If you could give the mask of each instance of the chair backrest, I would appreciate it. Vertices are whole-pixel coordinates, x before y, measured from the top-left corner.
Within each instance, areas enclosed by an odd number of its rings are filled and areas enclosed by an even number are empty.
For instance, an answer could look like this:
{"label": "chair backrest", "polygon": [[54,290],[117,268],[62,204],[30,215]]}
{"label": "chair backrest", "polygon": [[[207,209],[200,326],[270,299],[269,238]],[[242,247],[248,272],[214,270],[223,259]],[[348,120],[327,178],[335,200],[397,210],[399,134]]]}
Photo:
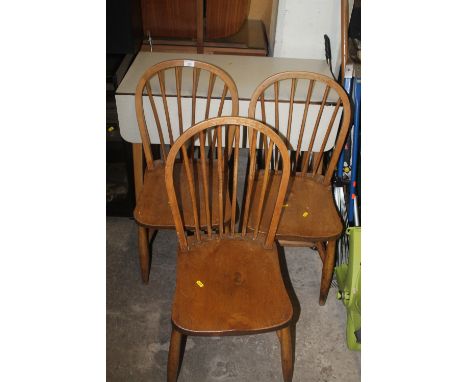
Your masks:
{"label": "chair backrest", "polygon": [[[303,177],[308,173],[315,175],[324,175],[323,182],[329,184],[348,133],[351,117],[351,109],[348,95],[341,86],[330,78],[316,73],[300,71],[292,71],[274,74],[262,82],[255,90],[250,101],[248,114],[249,118],[255,118],[272,127],[284,137],[291,152],[291,162],[294,173],[300,172]],[[328,168],[324,169],[324,153],[334,148],[334,151],[328,163]],[[287,88],[280,89],[281,81]],[[276,169],[279,161],[275,159]],[[339,127],[341,118],[341,129]]]}
{"label": "chair backrest", "polygon": [[[272,247],[275,237],[290,175],[290,162],[288,150],[282,139],[271,128],[260,122],[252,119],[240,117],[220,117],[207,120],[197,124],[183,133],[172,146],[167,158],[165,172],[166,187],[180,246],[183,251],[189,249],[180,210],[180,205],[174,186],[174,163],[180,151],[188,181],[188,187],[195,219],[195,240],[201,240],[199,213],[205,213],[207,225],[207,237],[211,239],[214,234],[221,237],[225,235],[236,236],[236,219],[240,134],[241,125],[247,127],[252,144],[249,150],[249,166],[247,172],[247,191],[239,214],[244,218],[238,230],[245,238],[247,231],[247,220],[251,209],[258,208],[257,219],[252,237],[257,240],[266,197],[276,198],[275,208],[265,239],[264,245],[267,249]],[[265,166],[259,205],[252,206],[252,191],[256,173],[260,170],[261,163],[257,162],[257,154],[258,142],[266,142],[268,164],[274,148],[280,153],[284,164],[284,169],[281,173],[280,186],[277,195],[266,195],[270,172],[270,166]],[[225,216],[223,210],[226,205],[225,201],[228,196],[228,185],[231,185],[230,200],[231,218],[230,223],[225,226],[221,223],[216,234],[210,222],[211,208],[217,208],[220,217]],[[217,160],[215,169],[212,161],[206,154],[208,148],[205,144],[206,136],[213,129],[218,136],[216,146]],[[198,165],[194,165],[194,159],[187,154],[187,142],[193,139],[199,140],[200,148],[200,157]],[[210,206],[210,198],[212,185],[210,171],[217,171],[218,179],[217,189],[219,193],[217,206]],[[233,129],[233,155],[229,156],[229,147],[222,147],[223,129]],[[196,194],[203,195],[205,202],[205,211],[198,211]],[[201,164],[201,182],[194,181],[194,168],[199,168]],[[225,174],[228,167],[230,174],[227,180]],[[196,188],[202,182],[202,191]],[[233,164],[228,166],[228,157]]]}
{"label": "chair backrest", "polygon": [[172,145],[177,137],[185,130],[196,123],[214,116],[229,115],[237,116],[239,108],[238,93],[236,85],[230,75],[218,67],[201,61],[180,59],[161,62],[147,69],[140,79],[136,89],[135,98],[135,107],[142,143],[148,169],[153,169],[153,157],[151,149],[151,134],[155,140],[159,139],[162,161],[166,161],[166,144]]}

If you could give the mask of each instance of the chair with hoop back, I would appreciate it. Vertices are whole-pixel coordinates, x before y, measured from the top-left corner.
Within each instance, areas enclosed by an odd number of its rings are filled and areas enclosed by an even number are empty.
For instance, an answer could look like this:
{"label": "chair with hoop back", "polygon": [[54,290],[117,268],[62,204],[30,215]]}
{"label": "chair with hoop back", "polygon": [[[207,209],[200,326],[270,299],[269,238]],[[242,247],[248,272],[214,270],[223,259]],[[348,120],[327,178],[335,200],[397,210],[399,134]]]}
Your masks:
{"label": "chair with hoop back", "polygon": [[[320,306],[325,304],[328,294],[334,270],[336,241],[342,234],[344,228],[342,220],[334,201],[331,182],[334,171],[348,133],[351,115],[350,103],[347,95],[343,88],[329,77],[311,72],[284,72],[273,75],[262,82],[253,93],[249,107],[249,117],[258,119],[269,125],[282,136],[289,149],[292,169],[287,195],[281,216],[276,237],[281,245],[290,246],[316,247],[323,263],[319,301]],[[269,225],[269,217],[273,215],[274,207],[271,201],[267,201],[263,220],[260,225],[260,232],[266,232]],[[260,202],[256,192],[262,187],[262,175],[260,173],[254,185],[254,204]],[[270,193],[279,187],[279,174],[274,175],[267,186]],[[253,230],[253,224],[258,218],[254,213],[249,221],[249,228]],[[274,167],[278,166],[279,158],[274,158]],[[281,90],[280,83],[286,85]]]}
{"label": "chair with hoop back", "polygon": [[[146,164],[142,188],[138,193],[134,216],[138,224],[138,237],[141,274],[144,284],[149,281],[151,259],[149,242],[158,229],[173,229],[174,225],[164,185],[164,171],[167,154],[167,145],[172,146],[177,137],[195,123],[214,116],[229,115],[237,116],[239,105],[237,88],[231,77],[223,70],[213,65],[199,61],[178,59],[161,62],[147,69],[140,79],[136,89],[135,100],[136,113]],[[188,182],[182,169],[182,162],[176,161],[175,166],[181,176],[176,179],[176,187],[182,190],[182,202],[190,206],[190,198],[187,187]],[[189,207],[184,212],[184,221],[188,229],[192,229],[195,225],[193,214]],[[159,142],[160,160],[154,160],[152,142]],[[211,218],[211,224],[215,226],[219,224],[219,217],[217,209]],[[197,157],[197,148],[192,145],[190,152],[191,157]],[[230,210],[226,208],[224,220],[228,222]],[[199,223],[201,227],[206,226],[204,215]],[[216,199],[218,194],[216,191],[212,196]],[[203,207],[204,199],[198,200]],[[211,147],[216,144],[213,140]]]}
{"label": "chair with hoop back", "polygon": [[[280,340],[283,375],[284,381],[291,382],[293,368],[291,332],[293,309],[282,277],[275,236],[290,174],[289,154],[281,138],[271,129],[259,121],[240,117],[221,117],[207,120],[197,124],[180,136],[171,149],[167,158],[165,171],[167,192],[179,241],[176,282],[172,311],[172,330],[167,370],[169,382],[176,382],[179,365],[182,339],[188,335],[201,336],[248,335],[276,331]],[[267,193],[267,181],[263,183],[259,197],[261,201],[271,200],[274,206],[268,229],[263,235],[259,230],[259,221],[252,232],[247,231],[246,218],[236,226],[236,214],[237,198],[240,137],[240,126],[246,126],[252,142],[266,142],[270,157],[274,148],[281,154],[284,166],[276,193]],[[195,225],[193,235],[187,236],[183,207],[180,193],[175,188],[176,162],[178,155],[182,160],[187,179]],[[255,143],[249,151],[250,155],[247,182],[251,185],[260,168],[256,160]],[[249,216],[248,208],[257,210],[257,216],[262,216],[263,204],[252,205],[252,192],[246,194],[239,216]],[[223,216],[225,207],[230,208],[230,221],[215,228],[211,223],[212,209],[219,209],[218,216]],[[216,136],[216,164],[212,166],[207,154],[207,141],[212,131]],[[195,164],[189,152],[192,140],[198,142],[200,149],[200,164]],[[213,172],[218,173],[216,190],[209,180]],[[226,144],[229,128],[233,133],[232,147]],[[205,204],[199,208],[197,195],[202,195]],[[264,179],[268,179],[270,172],[268,165],[264,171]],[[204,215],[207,227],[203,230],[200,224]],[[209,196],[215,192],[220,192],[217,201]],[[224,177],[226,167],[229,167],[228,177]],[[222,200],[229,200],[229,206]],[[203,181],[196,182],[197,177]]]}

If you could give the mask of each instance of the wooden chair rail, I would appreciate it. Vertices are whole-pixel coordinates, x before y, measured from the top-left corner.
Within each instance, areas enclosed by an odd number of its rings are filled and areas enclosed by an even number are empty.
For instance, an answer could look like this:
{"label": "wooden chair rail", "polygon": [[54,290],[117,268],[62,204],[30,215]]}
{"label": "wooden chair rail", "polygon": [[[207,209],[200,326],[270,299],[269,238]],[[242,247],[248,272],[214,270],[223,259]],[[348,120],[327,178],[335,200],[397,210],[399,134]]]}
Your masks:
{"label": "wooden chair rail", "polygon": [[[140,265],[143,282],[148,283],[151,260],[151,253],[149,239],[151,235],[148,229],[153,230],[161,228],[175,228],[168,204],[166,193],[160,189],[164,182],[164,165],[168,155],[167,145],[171,146],[182,132],[196,122],[197,116],[209,118],[214,92],[216,92],[216,102],[220,104],[215,112],[217,116],[228,113],[238,114],[239,104],[237,88],[233,80],[225,71],[214,65],[196,60],[177,59],[160,62],[145,70],[138,83],[135,95],[136,116],[142,144],[134,144],[135,179],[137,200],[134,216],[139,225],[139,249]],[[177,184],[184,191],[182,200],[194,209],[198,206],[194,201],[194,179],[186,179],[182,177]],[[191,210],[185,209],[188,227],[196,227],[196,234],[200,236],[200,227],[205,227],[207,223]],[[154,161],[149,128],[159,137],[161,161]],[[207,216],[209,229],[217,225],[221,226],[231,218],[227,215]],[[209,131],[207,134],[211,149],[209,153],[212,163],[215,159],[214,149],[217,137]],[[184,125],[183,107],[190,109],[190,123]],[[193,139],[188,154],[193,162],[196,152]],[[230,111],[226,106],[225,99],[230,99]],[[146,168],[143,176],[143,153],[146,164]],[[204,101],[199,101],[199,95],[203,95]],[[231,142],[229,136],[226,141]]]}
{"label": "wooden chair rail", "polygon": [[[198,216],[195,184],[193,180],[193,159],[188,155],[186,143],[197,138],[200,142],[200,154],[202,167],[203,187],[202,191],[205,201],[207,228],[208,236],[211,237],[213,229],[209,223],[210,210],[208,183],[209,162],[206,158],[205,132],[212,128],[216,129],[216,141],[218,184],[218,206],[212,206],[219,209],[219,216],[223,216],[223,211],[229,179],[225,179],[224,173],[229,153],[229,147],[222,148],[222,128],[233,130],[233,154],[231,204],[231,222],[225,233],[223,225],[219,225],[219,236],[234,235],[237,200],[237,185],[239,153],[239,130],[241,126],[245,126],[249,129],[251,142],[254,142],[249,151],[249,167],[247,177],[247,192],[244,202],[243,220],[240,231],[244,237],[247,231],[247,218],[250,212],[252,197],[252,188],[255,175],[258,170],[256,155],[255,144],[258,135],[262,136],[267,145],[267,159],[271,158],[274,146],[283,157],[284,168],[281,172],[281,180],[272,217],[265,241],[265,247],[270,249],[273,244],[290,173],[290,165],[287,149],[281,138],[271,129],[259,121],[241,117],[221,117],[210,119],[197,124],[182,134],[172,147],[167,158],[166,167],[166,187],[181,248],[186,251],[188,247],[179,205],[174,187],[173,170],[177,155],[181,150],[185,170],[187,175],[194,213]],[[264,173],[264,181],[260,195],[262,203],[257,206],[258,210],[255,216],[259,216],[254,233],[254,239],[258,238],[260,220],[266,193],[270,167],[266,166]],[[199,241],[201,237],[200,226],[196,221],[195,234]]]}
{"label": "wooden chair rail", "polygon": [[[147,122],[148,116],[145,116],[143,104],[143,96],[145,92],[149,100],[159,139],[162,159],[166,161],[167,153],[165,148],[166,142],[164,138],[166,130],[169,136],[169,145],[174,144],[174,131],[176,127],[180,136],[183,132],[184,128],[182,107],[183,89],[182,81],[183,77],[183,71],[192,70],[191,87],[191,125],[195,124],[199,83],[202,72],[209,76],[207,92],[204,96],[206,100],[204,115],[206,120],[210,115],[210,110],[214,87],[218,78],[221,82],[222,91],[220,95],[220,101],[216,116],[223,115],[225,101],[228,95],[231,102],[231,115],[237,115],[239,106],[237,87],[229,74],[214,65],[194,60],[184,60],[180,59],[164,61],[149,68],[142,76],[137,86],[135,98],[135,104],[137,119],[148,169],[153,169],[153,158]],[[177,117],[176,121],[172,121],[166,87],[166,77],[169,73],[175,77]],[[159,111],[155,99],[154,86],[158,86],[157,93],[161,95],[163,112]],[[157,82],[150,83],[153,77],[157,77]]]}
{"label": "wooden chair rail", "polygon": [[[267,124],[266,101],[266,94],[272,91],[274,95],[274,121],[269,125],[283,136],[291,152],[291,162],[294,167],[294,172],[304,176],[308,173],[315,175],[321,174],[323,170],[324,156],[333,129],[337,129],[339,111],[341,111],[341,127],[337,133],[337,137],[333,147],[335,148],[325,173],[324,181],[327,185],[330,181],[340,153],[345,141],[351,118],[351,110],[348,96],[342,87],[329,77],[315,73],[300,71],[289,71],[275,74],[269,77],[260,84],[253,93],[249,107],[248,114],[250,118],[255,118],[257,114],[257,105],[260,104],[260,113],[262,122]],[[295,94],[299,82],[304,82],[307,87],[307,93],[304,103],[304,108],[300,122],[299,137],[295,148],[290,144],[291,132],[293,128],[294,106],[298,104],[295,99]],[[280,83],[286,83],[290,83],[290,94],[286,127],[280,127],[280,108],[279,91]],[[307,122],[313,92],[322,92],[320,106],[314,121]],[[333,112],[326,117],[324,111],[332,91],[338,96],[338,101],[333,104]],[[306,151],[302,152],[306,130],[310,139]],[[274,153],[274,167],[278,170],[279,161],[276,153]],[[320,127],[327,126],[322,134]],[[265,160],[267,154],[265,149]]]}
{"label": "wooden chair rail", "polygon": [[[180,344],[184,335],[232,335],[255,334],[276,330],[280,343],[284,382],[291,382],[293,369],[291,331],[293,308],[282,277],[275,237],[290,175],[290,162],[287,148],[282,139],[271,128],[256,120],[239,117],[216,117],[196,124],[181,135],[174,143],[167,157],[165,168],[166,188],[180,246],[177,257],[177,279],[172,308],[172,322],[173,328],[168,360],[168,381],[176,381],[180,358]],[[241,126],[246,126],[252,143],[249,152],[249,164],[247,173],[248,189],[241,211],[246,217],[250,207],[261,217],[264,200],[274,200],[274,211],[266,234],[259,234],[259,219],[253,232],[247,232],[246,218],[236,232],[235,222],[237,198],[237,183]],[[260,197],[262,203],[252,204],[252,185],[258,169],[256,146],[258,135],[266,143],[268,159],[276,147],[281,155],[285,167],[278,175],[280,182],[276,195],[266,192],[266,182],[263,182]],[[202,232],[197,218],[195,224],[195,234],[187,237],[174,182],[174,165],[180,151],[183,162],[194,213],[198,217],[197,191],[203,194],[205,209],[206,233]],[[218,209],[219,217],[224,215],[223,199],[227,199],[231,186],[231,220],[229,225],[220,224],[216,232],[209,222],[210,208]],[[194,140],[199,140],[202,190],[197,190],[194,180],[194,160],[188,151]],[[218,206],[209,202],[213,184],[208,180],[214,171],[217,175]],[[215,147],[212,151],[205,134],[213,129],[216,134]],[[223,129],[228,136],[232,131],[232,147],[222,144]],[[264,179],[269,177],[270,169],[268,165],[263,169]],[[228,176],[224,175],[228,160],[232,162]],[[211,156],[206,154],[211,151],[216,153],[216,167]]]}

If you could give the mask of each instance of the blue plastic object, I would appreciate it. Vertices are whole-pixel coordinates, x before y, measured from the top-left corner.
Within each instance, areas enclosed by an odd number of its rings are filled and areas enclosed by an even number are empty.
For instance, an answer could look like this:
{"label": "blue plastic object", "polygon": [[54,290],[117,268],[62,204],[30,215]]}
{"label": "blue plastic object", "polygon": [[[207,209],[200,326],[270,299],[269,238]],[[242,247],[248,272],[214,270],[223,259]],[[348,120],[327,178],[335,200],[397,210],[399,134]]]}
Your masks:
{"label": "blue plastic object", "polygon": [[360,126],[360,118],[361,96],[361,78],[356,78],[354,82],[354,89],[353,93],[354,105],[354,114],[353,133],[352,156],[352,163],[351,176],[349,190],[349,197],[348,220],[350,224],[355,223],[355,218],[354,214],[355,208],[354,204],[356,203],[356,185],[358,168],[357,164],[358,160],[359,148]]}
{"label": "blue plastic object", "polygon": [[[341,180],[343,179],[344,163],[344,155],[345,149],[344,147],[340,155],[340,157],[338,163],[337,171],[337,175]],[[344,79],[343,89],[350,95],[351,94],[351,90],[353,78],[351,76],[347,75],[346,75]]]}

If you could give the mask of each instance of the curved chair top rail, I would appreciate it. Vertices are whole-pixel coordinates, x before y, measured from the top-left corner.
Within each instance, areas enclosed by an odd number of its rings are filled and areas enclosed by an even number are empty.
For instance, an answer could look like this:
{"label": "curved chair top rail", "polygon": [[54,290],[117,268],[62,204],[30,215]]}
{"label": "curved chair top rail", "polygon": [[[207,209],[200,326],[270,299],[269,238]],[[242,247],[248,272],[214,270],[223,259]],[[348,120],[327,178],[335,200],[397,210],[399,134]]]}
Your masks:
{"label": "curved chair top rail", "polygon": [[[313,176],[319,174],[322,169],[324,154],[327,146],[334,147],[334,151],[329,162],[323,181],[326,185],[330,183],[336,165],[347,136],[351,119],[351,108],[348,96],[344,89],[336,82],[327,76],[316,73],[304,71],[288,71],[275,74],[264,80],[255,90],[250,101],[248,114],[250,118],[255,118],[257,111],[257,105],[260,101],[261,121],[266,124],[267,120],[265,94],[273,86],[274,98],[274,122],[270,123],[272,127],[286,138],[286,142],[291,151],[291,160],[294,166],[294,173],[300,171],[302,176],[311,172]],[[287,110],[287,118],[282,119],[288,123],[281,124],[280,117],[279,84],[283,81],[290,82],[290,93],[289,106]],[[295,100],[295,94],[299,81],[305,81],[304,85],[307,86],[307,94],[305,100]],[[300,125],[296,148],[290,142],[293,121]],[[312,121],[307,122],[312,98],[321,99],[314,106]],[[332,91],[339,98],[332,103],[329,99]],[[306,151],[301,149],[306,140],[306,135],[310,140]],[[337,136],[333,145],[327,142]],[[275,167],[278,167],[278,160],[274,159]],[[294,114],[295,105],[299,112]],[[302,113],[302,117],[292,118]],[[318,98],[315,93],[323,94]],[[341,129],[339,127],[341,115]]]}
{"label": "curved chair top rail", "polygon": [[[182,93],[186,92],[186,87],[182,88],[183,70],[187,68],[192,69],[192,78],[190,82],[191,108],[191,120],[189,126],[195,125],[197,110],[197,97],[202,104],[201,100],[206,99],[206,103],[204,113],[200,114],[201,119],[208,119],[210,115],[210,108],[213,96],[213,92],[217,78],[221,80],[222,91],[219,96],[220,100],[216,116],[222,116],[224,109],[226,96],[228,92],[231,100],[231,108],[230,115],[238,116],[239,104],[237,87],[230,75],[222,69],[214,65],[200,61],[187,59],[175,59],[161,62],[147,69],[138,82],[135,94],[135,106],[138,124],[148,169],[153,169],[153,157],[151,149],[151,142],[148,127],[149,122],[146,117],[143,96],[147,95],[149,99],[149,104],[146,109],[151,109],[154,120],[153,127],[155,124],[161,147],[161,157],[164,162],[167,155],[165,145],[167,136],[171,146],[174,142],[174,135],[173,126],[177,124],[179,136],[184,132],[183,111],[182,107],[187,97]],[[172,96],[168,93],[166,75],[172,75],[172,69],[175,80],[176,105],[169,106]],[[202,97],[199,93],[200,72],[207,72],[209,76],[206,92]],[[154,77],[158,78],[160,101],[155,99],[156,92],[152,90],[151,81]],[[175,107],[178,117],[172,116]],[[162,112],[157,108],[165,110]]]}
{"label": "curved chair top rail", "polygon": [[[212,238],[212,228],[210,222],[211,213],[208,201],[210,194],[208,176],[209,167],[205,152],[205,131],[214,128],[218,137],[216,170],[218,174],[218,184],[217,188],[220,195],[218,199],[218,206],[212,206],[218,209],[220,218],[224,216],[225,197],[221,197],[222,191],[226,196],[228,189],[229,179],[224,179],[224,172],[227,167],[228,158],[233,158],[231,179],[232,183],[231,202],[229,207],[231,211],[230,224],[224,233],[223,223],[219,225],[219,237],[226,235],[235,236],[235,229],[237,198],[237,185],[240,139],[240,126],[248,127],[252,144],[249,150],[249,167],[247,171],[247,190],[240,215],[244,220],[238,229],[244,237],[247,232],[247,222],[251,208],[258,208],[258,217],[253,235],[254,240],[258,237],[260,223],[264,206],[265,197],[275,197],[266,193],[270,170],[270,166],[265,166],[264,178],[260,196],[260,202],[258,206],[251,206],[253,185],[257,168],[257,158],[256,142],[267,142],[267,158],[271,158],[274,145],[278,150],[283,161],[283,169],[281,173],[281,180],[273,214],[264,244],[265,248],[271,248],[274,241],[289,180],[290,172],[290,162],[288,150],[285,144],[275,131],[259,121],[243,117],[217,117],[200,122],[184,132],[173,145],[167,157],[165,172],[166,187],[176,229],[182,251],[188,251],[188,245],[174,184],[174,164],[180,149],[181,150],[191,198],[191,202],[195,219],[195,236],[197,240],[201,240],[200,229],[196,199],[196,192],[193,172],[194,168],[193,161],[187,153],[186,143],[194,139],[200,139],[200,158],[203,189],[198,192],[204,195],[208,237]],[[228,157],[229,147],[222,151],[222,128],[233,129],[233,155]],[[258,141],[256,136],[260,136]]]}

